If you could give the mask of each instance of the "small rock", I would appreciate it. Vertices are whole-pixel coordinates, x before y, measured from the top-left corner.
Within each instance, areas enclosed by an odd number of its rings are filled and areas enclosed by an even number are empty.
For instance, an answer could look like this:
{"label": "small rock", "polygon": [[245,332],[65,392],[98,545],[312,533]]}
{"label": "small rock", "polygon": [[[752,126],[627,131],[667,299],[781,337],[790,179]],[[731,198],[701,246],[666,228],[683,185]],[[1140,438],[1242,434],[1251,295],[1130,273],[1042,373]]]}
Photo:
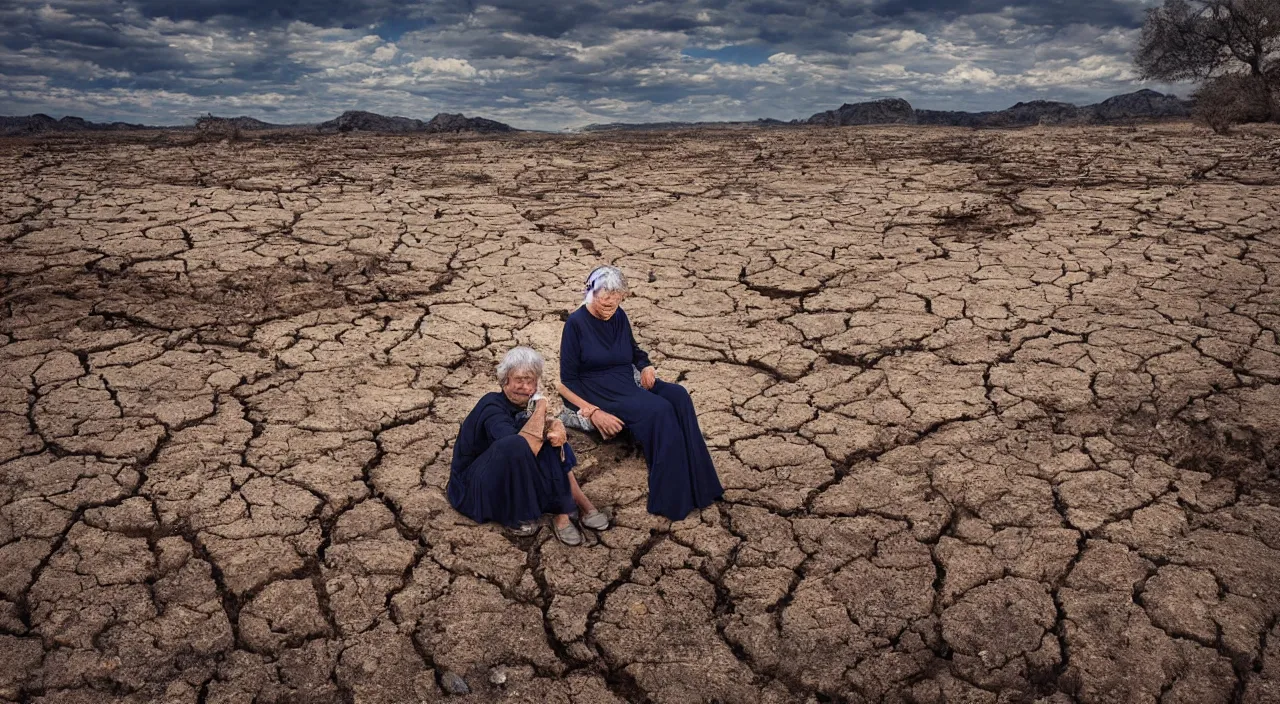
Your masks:
{"label": "small rock", "polygon": [[111,273],[119,273],[125,266],[126,260],[121,257],[113,256],[108,256],[98,260],[94,265],[99,269]]}
{"label": "small rock", "polygon": [[445,671],[441,677],[441,683],[446,692],[456,695],[461,695],[468,694],[470,690],[465,680],[459,675],[451,671]]}
{"label": "small rock", "polygon": [[507,672],[505,667],[500,666],[492,668],[489,675],[489,682],[495,686],[501,686],[505,684],[508,678]]}

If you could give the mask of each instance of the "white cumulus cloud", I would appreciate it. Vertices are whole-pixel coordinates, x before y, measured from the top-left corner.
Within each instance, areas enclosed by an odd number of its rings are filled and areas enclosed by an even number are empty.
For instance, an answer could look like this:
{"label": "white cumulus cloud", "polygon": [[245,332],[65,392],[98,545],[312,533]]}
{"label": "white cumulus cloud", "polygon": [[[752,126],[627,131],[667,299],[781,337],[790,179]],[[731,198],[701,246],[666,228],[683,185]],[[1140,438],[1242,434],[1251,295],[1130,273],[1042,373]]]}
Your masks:
{"label": "white cumulus cloud", "polygon": [[423,57],[407,65],[415,74],[435,74],[453,76],[464,78],[474,78],[477,74],[477,69],[466,60],[454,58],[445,58]]}

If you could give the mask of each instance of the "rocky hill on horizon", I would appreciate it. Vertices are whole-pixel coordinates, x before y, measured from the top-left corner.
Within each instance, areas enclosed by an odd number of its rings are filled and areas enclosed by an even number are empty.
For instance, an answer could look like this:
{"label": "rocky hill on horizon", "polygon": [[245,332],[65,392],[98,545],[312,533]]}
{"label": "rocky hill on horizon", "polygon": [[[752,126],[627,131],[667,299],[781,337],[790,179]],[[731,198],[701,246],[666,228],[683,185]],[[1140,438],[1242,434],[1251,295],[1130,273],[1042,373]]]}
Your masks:
{"label": "rocky hill on horizon", "polygon": [[[492,133],[518,131],[505,123],[478,117],[469,118],[459,113],[440,113],[427,121],[403,117],[390,117],[366,111],[347,111],[335,119],[315,124],[273,124],[249,116],[219,117],[210,114],[197,119],[193,128],[200,132],[215,134],[283,129],[313,129],[324,133],[353,131],[387,133],[448,133],[469,132]],[[120,122],[108,123],[94,123],[75,116],[67,116],[57,120],[42,113],[28,116],[0,116],[0,136],[15,136],[88,131],[176,129],[192,129],[189,127],[160,127]]]}
{"label": "rocky hill on horizon", "polygon": [[75,116],[65,116],[59,120],[41,112],[27,116],[0,116],[0,136],[11,136],[57,132],[111,131],[128,130],[155,129],[144,125],[121,122],[101,123],[91,122]]}
{"label": "rocky hill on horizon", "polygon": [[1015,127],[1042,124],[1105,124],[1126,121],[1189,118],[1192,102],[1145,88],[1135,92],[1114,96],[1096,104],[1080,106],[1065,102],[1040,100],[1017,103],[1003,110],[978,112],[915,109],[904,99],[895,97],[842,105],[838,108],[817,113],[807,118],[794,119],[789,122],[764,118],[753,121],[621,123],[589,124],[574,131],[589,132],[616,130],[643,130],[688,129],[708,127],[816,125],[831,126],[893,124],[916,125],[982,127]]}
{"label": "rocky hill on horizon", "polygon": [[276,129],[285,129],[308,126],[270,123],[248,116],[242,116],[227,118],[210,115],[196,119],[195,127],[198,131],[213,132],[226,132],[235,130],[246,131],[258,131]]}
{"label": "rocky hill on horizon", "polygon": [[653,131],[686,129],[732,127],[788,126],[795,123],[771,118],[760,118],[749,121],[673,121],[638,123],[615,122],[609,123],[592,123],[576,129],[575,132],[592,132],[616,130]]}
{"label": "rocky hill on horizon", "polygon": [[389,133],[405,133],[414,132],[437,133],[474,132],[488,133],[517,131],[507,124],[484,118],[468,118],[462,114],[439,113],[430,120],[425,122],[417,119],[394,116],[390,117],[364,111],[347,111],[337,118],[315,125],[320,132],[350,132],[355,131]]}
{"label": "rocky hill on horizon", "polygon": [[980,127],[1011,127],[1044,124],[1103,124],[1122,121],[1181,118],[1190,117],[1191,102],[1144,88],[1136,92],[1114,96],[1099,103],[1082,106],[1064,102],[1040,100],[1017,103],[1005,110],[976,112],[915,109],[903,98],[890,98],[844,105],[836,109],[817,113],[799,123],[803,124],[833,126],[885,124],[907,124]]}

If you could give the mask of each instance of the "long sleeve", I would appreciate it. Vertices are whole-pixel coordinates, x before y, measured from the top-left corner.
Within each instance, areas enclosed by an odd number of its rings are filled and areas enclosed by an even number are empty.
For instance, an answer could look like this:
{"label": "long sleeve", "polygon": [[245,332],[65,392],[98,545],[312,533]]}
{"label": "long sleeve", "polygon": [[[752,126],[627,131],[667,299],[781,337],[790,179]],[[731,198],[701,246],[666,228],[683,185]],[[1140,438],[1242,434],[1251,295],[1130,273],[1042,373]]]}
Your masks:
{"label": "long sleeve", "polygon": [[[623,317],[623,321],[626,326],[626,331],[632,352],[632,363],[635,368],[641,370],[651,365],[650,357],[645,351],[641,349],[636,341],[632,327],[628,318]],[[623,312],[619,311],[620,315]]]}
{"label": "long sleeve", "polygon": [[486,409],[482,421],[484,430],[491,442],[506,437],[519,434],[519,429],[511,416],[492,406]]}
{"label": "long sleeve", "polygon": [[579,393],[579,385],[581,370],[581,344],[578,332],[571,321],[566,321],[561,336],[559,361],[560,367],[560,382],[575,393]]}
{"label": "long sleeve", "polygon": [[518,430],[510,413],[505,411],[501,405],[505,403],[501,393],[490,393],[481,398],[462,423],[454,445],[451,469],[453,473],[463,472],[468,467],[496,441],[505,437],[518,434]]}

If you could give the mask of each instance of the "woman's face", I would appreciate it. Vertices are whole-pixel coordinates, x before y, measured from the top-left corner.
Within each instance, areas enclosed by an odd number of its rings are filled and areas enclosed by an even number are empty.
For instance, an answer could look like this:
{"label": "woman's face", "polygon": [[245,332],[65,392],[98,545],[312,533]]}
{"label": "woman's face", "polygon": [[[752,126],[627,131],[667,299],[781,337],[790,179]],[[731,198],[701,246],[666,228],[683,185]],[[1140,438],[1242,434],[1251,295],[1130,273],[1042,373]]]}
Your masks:
{"label": "woman's face", "polygon": [[623,301],[626,297],[626,293],[621,291],[606,291],[594,295],[591,303],[589,307],[590,312],[596,317],[602,320],[609,320],[616,312]]}
{"label": "woman's face", "polygon": [[501,386],[504,394],[511,403],[518,406],[525,406],[537,390],[538,386],[538,377],[534,371],[529,369],[511,371],[508,375],[506,383]]}

